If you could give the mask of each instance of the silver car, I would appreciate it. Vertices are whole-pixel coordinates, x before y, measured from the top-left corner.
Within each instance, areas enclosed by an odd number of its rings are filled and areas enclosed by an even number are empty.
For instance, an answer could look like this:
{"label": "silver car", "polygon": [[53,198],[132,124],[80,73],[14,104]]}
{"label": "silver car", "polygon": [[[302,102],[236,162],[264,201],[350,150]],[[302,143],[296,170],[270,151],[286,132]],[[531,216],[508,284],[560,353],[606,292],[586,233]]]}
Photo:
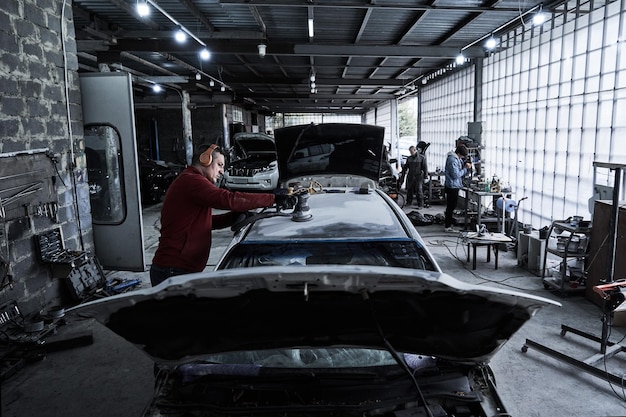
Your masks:
{"label": "silver car", "polygon": [[273,137],[262,133],[251,133],[241,132],[234,135],[233,140],[234,145],[232,150],[231,161],[227,167],[224,174],[224,185],[227,189],[242,191],[258,191],[265,192],[273,190],[277,187],[279,178],[278,167],[276,159],[276,150]]}
{"label": "silver car", "polygon": [[[387,266],[441,272],[439,267],[405,213],[379,187],[378,183],[384,164],[384,129],[378,126],[351,124],[321,124],[296,126],[275,130],[281,186],[291,194],[296,204],[292,210],[269,209],[246,218],[234,228],[237,232],[215,269],[267,266],[312,265],[325,264]],[[311,149],[324,150],[324,163],[300,163],[303,155],[311,155]]]}
{"label": "silver car", "polygon": [[[260,211],[243,218],[236,228],[236,236],[215,271],[172,277],[155,287],[80,305],[70,312],[95,318],[155,360],[155,391],[144,412],[144,417],[222,416],[361,417],[437,416],[482,417],[508,414],[498,394],[489,360],[540,307],[556,303],[536,296],[463,283],[442,272],[406,216],[388,196],[376,188],[382,158],[383,130],[374,126],[350,125],[313,125],[276,131],[279,164],[294,207]],[[309,148],[322,137],[332,145],[325,171],[304,173],[299,165],[289,171],[289,158],[300,148]]]}

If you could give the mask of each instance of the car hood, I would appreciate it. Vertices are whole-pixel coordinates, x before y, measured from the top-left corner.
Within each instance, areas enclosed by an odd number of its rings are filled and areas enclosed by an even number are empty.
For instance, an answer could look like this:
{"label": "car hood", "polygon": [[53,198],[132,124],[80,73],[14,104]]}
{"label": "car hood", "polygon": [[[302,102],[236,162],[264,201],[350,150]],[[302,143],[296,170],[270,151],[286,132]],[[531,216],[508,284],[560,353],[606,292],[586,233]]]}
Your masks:
{"label": "car hood", "polygon": [[379,126],[360,124],[335,123],[313,124],[292,126],[275,130],[275,138],[279,165],[280,179],[284,181],[293,178],[315,175],[348,175],[361,176],[378,181],[383,160],[384,142],[384,128]]}
{"label": "car hood", "polygon": [[234,141],[242,152],[241,156],[246,158],[259,155],[264,156],[269,155],[275,158],[276,150],[274,139],[270,136],[258,133],[247,133],[245,134],[238,134],[234,136]]}
{"label": "car hood", "polygon": [[445,274],[399,268],[340,266],[328,266],[244,268],[192,274],[170,278],[156,287],[135,291],[80,305],[67,311],[85,317],[93,317],[149,355],[155,362],[185,363],[208,354],[252,350],[297,347],[358,347],[387,349],[389,345],[399,352],[429,355],[465,363],[485,363],[541,306],[561,304],[543,298],[510,291],[463,283]]}

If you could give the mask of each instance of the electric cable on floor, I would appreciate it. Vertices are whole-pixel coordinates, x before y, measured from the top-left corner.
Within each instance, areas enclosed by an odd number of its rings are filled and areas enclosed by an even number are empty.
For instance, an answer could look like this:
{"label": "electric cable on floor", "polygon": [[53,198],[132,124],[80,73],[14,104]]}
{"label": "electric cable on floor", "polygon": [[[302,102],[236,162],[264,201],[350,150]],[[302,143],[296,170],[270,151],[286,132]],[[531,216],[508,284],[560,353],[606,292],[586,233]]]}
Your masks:
{"label": "electric cable on floor", "polygon": [[[505,283],[505,281],[515,278],[522,278],[526,275],[521,275],[508,277],[500,281],[496,280],[492,280],[484,277],[480,275],[472,270],[468,269],[468,267],[463,259],[467,258],[467,253],[465,250],[465,245],[460,243],[465,241],[462,236],[458,236],[456,242],[455,253],[453,253],[449,246],[445,242],[450,240],[446,239],[433,241],[429,241],[428,244],[435,246],[444,246],[453,257],[461,263],[463,267],[475,277],[485,282],[475,285],[481,285],[485,283],[496,284],[502,285],[513,289],[519,291],[528,291],[528,289],[519,287]],[[458,247],[463,246],[464,257],[462,260],[458,255]]]}
{"label": "electric cable on floor", "polygon": [[[611,381],[607,379],[607,383],[608,382],[611,389],[617,398],[625,402],[626,402],[626,395],[625,384],[626,374],[622,374],[621,379],[622,396],[615,390]],[[607,364],[607,353],[605,352],[603,356],[603,362],[605,374],[609,375]],[[612,331],[612,326],[609,326],[607,337],[606,341],[610,338]],[[617,342],[615,344],[619,345],[626,339],[626,335]]]}

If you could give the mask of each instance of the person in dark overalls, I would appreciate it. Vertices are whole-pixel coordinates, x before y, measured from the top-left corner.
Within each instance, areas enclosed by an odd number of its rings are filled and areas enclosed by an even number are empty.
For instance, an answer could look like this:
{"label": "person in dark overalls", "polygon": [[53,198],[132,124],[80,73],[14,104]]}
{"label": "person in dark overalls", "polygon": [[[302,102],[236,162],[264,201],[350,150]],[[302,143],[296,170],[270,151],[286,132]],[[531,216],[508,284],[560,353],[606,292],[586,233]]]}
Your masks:
{"label": "person in dark overalls", "polygon": [[427,163],[426,158],[423,152],[424,148],[420,147],[419,151],[415,146],[410,146],[409,150],[411,154],[407,159],[405,163],[402,167],[402,172],[399,184],[402,184],[406,178],[407,183],[406,187],[407,191],[407,203],[408,205],[412,204],[413,198],[415,195],[417,208],[423,208],[424,204],[424,195],[423,188],[424,180],[428,174]]}

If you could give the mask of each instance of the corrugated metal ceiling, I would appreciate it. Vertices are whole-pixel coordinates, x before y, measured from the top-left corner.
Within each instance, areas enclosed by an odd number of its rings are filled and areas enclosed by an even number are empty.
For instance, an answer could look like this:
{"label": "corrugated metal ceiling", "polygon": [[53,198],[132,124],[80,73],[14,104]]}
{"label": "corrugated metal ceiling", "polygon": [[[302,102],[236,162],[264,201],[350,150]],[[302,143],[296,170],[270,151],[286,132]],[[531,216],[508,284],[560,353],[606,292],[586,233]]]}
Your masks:
{"label": "corrugated metal ceiling", "polygon": [[[469,59],[483,57],[486,53],[480,40],[506,25],[509,29],[521,24],[520,16],[540,8],[539,0],[521,2],[509,0],[497,1],[436,0],[429,1],[389,0],[147,0],[152,12],[146,19],[136,14],[136,4],[145,0],[73,0],[73,6],[80,71],[99,71],[103,65],[128,71],[135,75],[137,89],[146,89],[140,102],[166,104],[169,100],[152,96],[148,87],[156,80],[170,89],[187,89],[196,104],[232,102],[267,113],[328,112],[363,112],[401,94],[402,88],[419,83],[421,78],[448,65],[463,48],[474,45],[462,51]],[[172,40],[176,25],[164,12],[194,34],[213,53],[209,61],[202,61],[197,54],[203,45],[190,37],[183,46]],[[311,15],[314,20],[315,36],[310,39],[307,32],[307,20]],[[266,56],[261,59],[256,46],[260,43],[267,45]],[[554,10],[562,1],[541,5],[545,11]],[[310,74],[315,72],[316,92],[311,93]],[[178,94],[172,94],[172,100],[179,103]],[[223,83],[227,91],[219,91]]]}

